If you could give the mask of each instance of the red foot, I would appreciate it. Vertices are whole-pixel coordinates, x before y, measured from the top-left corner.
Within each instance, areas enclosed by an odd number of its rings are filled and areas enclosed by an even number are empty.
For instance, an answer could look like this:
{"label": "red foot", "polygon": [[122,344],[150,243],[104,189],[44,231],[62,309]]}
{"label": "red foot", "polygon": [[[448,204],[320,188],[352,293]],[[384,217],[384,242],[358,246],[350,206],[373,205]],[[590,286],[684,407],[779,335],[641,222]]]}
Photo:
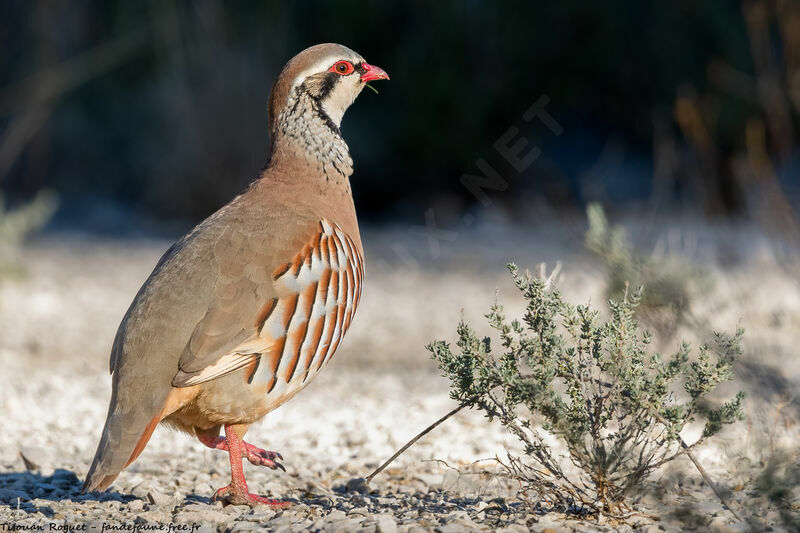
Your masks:
{"label": "red foot", "polygon": [[254,465],[266,466],[273,469],[280,468],[285,471],[284,467],[275,461],[276,457],[282,459],[280,454],[258,448],[241,440],[247,429],[247,425],[238,425],[224,424],[225,437],[213,436],[213,432],[199,432],[198,436],[205,445],[214,448],[228,451],[231,465],[231,483],[215,492],[213,500],[220,500],[231,504],[252,506],[263,505],[276,509],[291,507],[291,502],[269,499],[253,494],[249,492],[242,467],[242,457],[246,457]]}
{"label": "red foot", "polygon": [[274,509],[283,509],[291,507],[292,502],[266,498],[255,494],[249,493],[246,486],[242,489],[233,486],[233,483],[229,485],[221,488],[216,491],[212,498],[213,501],[222,501],[234,505],[248,505],[252,507],[259,505],[264,505]]}
{"label": "red foot", "polygon": [[[286,471],[285,467],[274,459],[284,460],[280,453],[262,449],[255,446],[244,441],[241,441],[242,447],[242,457],[246,458],[249,462],[257,466],[265,466],[273,470],[280,469]],[[202,443],[211,448],[227,451],[230,451],[226,437],[219,436],[212,439],[205,439],[198,436]]]}

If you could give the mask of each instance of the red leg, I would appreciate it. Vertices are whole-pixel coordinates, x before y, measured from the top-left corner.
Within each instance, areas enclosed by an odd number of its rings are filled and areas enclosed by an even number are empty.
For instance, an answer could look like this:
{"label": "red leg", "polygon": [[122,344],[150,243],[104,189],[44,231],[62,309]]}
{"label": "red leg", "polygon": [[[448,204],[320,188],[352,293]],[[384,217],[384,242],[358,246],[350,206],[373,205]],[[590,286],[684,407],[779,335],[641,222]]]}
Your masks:
{"label": "red leg", "polygon": [[[266,450],[257,447],[242,440],[243,450],[243,456],[251,463],[257,466],[265,466],[274,470],[279,469],[286,471],[284,466],[274,459],[284,460],[280,453]],[[208,447],[214,449],[229,451],[228,443],[226,438],[218,435],[219,428],[216,427],[206,431],[195,429],[196,435],[201,442]]]}
{"label": "red leg", "polygon": [[291,506],[291,502],[270,499],[249,493],[242,466],[242,457],[246,452],[242,437],[248,427],[243,425],[225,425],[226,445],[229,453],[231,469],[231,483],[227,486],[217,490],[212,499],[225,501],[231,504],[239,505],[243,504],[252,506],[259,505],[266,505],[273,508],[285,508]]}

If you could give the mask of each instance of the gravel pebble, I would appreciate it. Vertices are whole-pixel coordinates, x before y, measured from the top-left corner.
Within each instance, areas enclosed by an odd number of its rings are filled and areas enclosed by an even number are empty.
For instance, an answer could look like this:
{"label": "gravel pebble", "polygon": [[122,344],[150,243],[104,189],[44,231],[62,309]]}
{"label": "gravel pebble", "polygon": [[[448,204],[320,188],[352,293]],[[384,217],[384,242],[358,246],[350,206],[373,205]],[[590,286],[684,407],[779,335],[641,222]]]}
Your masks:
{"label": "gravel pebble", "polygon": [[131,500],[128,504],[128,509],[133,512],[138,512],[143,510],[144,508],[144,503],[143,501],[138,499],[133,499],[135,500]]}
{"label": "gravel pebble", "polygon": [[157,506],[165,506],[170,504],[174,499],[170,496],[162,493],[156,490],[151,490],[147,492],[146,498],[148,502]]}
{"label": "gravel pebble", "polygon": [[393,516],[386,514],[382,514],[377,517],[377,522],[376,524],[378,533],[397,533],[397,525],[396,521]]}

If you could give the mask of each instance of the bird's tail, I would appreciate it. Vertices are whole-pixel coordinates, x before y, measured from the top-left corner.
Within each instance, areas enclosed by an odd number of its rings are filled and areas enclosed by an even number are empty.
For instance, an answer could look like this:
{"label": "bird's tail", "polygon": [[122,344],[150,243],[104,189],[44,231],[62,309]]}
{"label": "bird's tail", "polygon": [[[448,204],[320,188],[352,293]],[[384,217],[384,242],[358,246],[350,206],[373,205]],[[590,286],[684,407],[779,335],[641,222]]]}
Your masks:
{"label": "bird's tail", "polygon": [[143,450],[150,438],[155,428],[162,418],[161,412],[157,411],[155,415],[147,412],[139,406],[133,405],[126,410],[116,400],[116,391],[114,391],[100,442],[93,461],[85,480],[82,490],[83,494],[95,490],[104,490],[110,486],[122,470],[135,460]]}

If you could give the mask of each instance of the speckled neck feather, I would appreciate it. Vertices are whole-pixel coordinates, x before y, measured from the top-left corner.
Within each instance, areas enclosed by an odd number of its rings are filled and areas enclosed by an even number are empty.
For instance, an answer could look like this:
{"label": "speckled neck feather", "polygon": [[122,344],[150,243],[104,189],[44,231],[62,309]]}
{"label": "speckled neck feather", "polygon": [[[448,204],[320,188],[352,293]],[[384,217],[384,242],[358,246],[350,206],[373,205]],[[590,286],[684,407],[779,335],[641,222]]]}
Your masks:
{"label": "speckled neck feather", "polygon": [[338,126],[332,121],[323,108],[319,99],[311,95],[304,83],[291,90],[286,106],[278,115],[273,134],[275,138],[273,149],[279,144],[284,148],[289,148],[295,153],[317,164],[319,169],[328,178],[349,178],[353,171],[353,165],[348,146],[342,137]]}

